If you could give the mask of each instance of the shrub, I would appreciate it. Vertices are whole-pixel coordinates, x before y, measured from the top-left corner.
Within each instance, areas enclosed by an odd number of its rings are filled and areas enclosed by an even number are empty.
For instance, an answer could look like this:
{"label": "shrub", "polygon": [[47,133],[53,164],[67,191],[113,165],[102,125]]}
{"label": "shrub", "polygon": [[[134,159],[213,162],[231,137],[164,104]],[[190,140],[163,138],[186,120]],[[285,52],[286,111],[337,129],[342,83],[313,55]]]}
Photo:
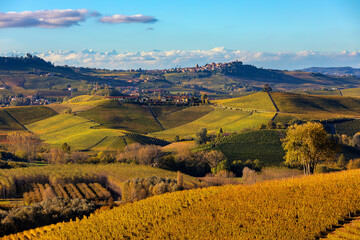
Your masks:
{"label": "shrub", "polygon": [[125,147],[124,149],[125,150],[117,154],[116,160],[119,162],[132,162],[145,165],[154,166],[158,161],[162,154],[162,152],[161,147],[153,145],[142,145],[138,143],[134,143]]}
{"label": "shrub", "polygon": [[5,211],[0,211],[0,236],[9,234],[29,229],[37,228],[37,227],[51,224],[63,221],[67,221],[70,219],[74,219],[77,217],[81,217],[84,215],[88,215],[94,211],[97,207],[95,204],[83,199],[61,199],[53,198],[30,206],[26,206],[17,208],[14,208],[7,212]]}
{"label": "shrub", "polygon": [[123,185],[122,194],[122,200],[128,202],[132,202],[147,198],[154,195],[158,195],[163,194],[167,192],[172,192],[177,191],[183,189],[177,184],[177,180],[166,178],[160,178],[155,176],[148,178],[138,178],[131,180],[126,181]]}
{"label": "shrub", "polygon": [[315,173],[328,173],[330,171],[327,166],[326,166],[320,165],[322,166],[317,166],[315,170]]}
{"label": "shrub", "polygon": [[350,160],[348,164],[347,165],[347,169],[359,169],[360,167],[360,159],[353,159],[355,160]]}

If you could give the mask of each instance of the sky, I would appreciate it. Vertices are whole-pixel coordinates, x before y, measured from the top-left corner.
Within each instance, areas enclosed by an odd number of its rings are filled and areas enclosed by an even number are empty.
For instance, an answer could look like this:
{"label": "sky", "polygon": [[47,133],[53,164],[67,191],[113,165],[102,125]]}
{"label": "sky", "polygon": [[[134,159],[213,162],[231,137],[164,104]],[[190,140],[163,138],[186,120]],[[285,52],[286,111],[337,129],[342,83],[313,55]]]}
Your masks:
{"label": "sky", "polygon": [[47,0],[0,0],[0,55],[10,56],[32,53],[56,64],[115,69],[143,68],[154,69],[193,66],[197,64],[203,65],[209,62],[225,62],[238,60],[261,67],[283,69],[297,69],[313,66],[345,66],[360,67],[360,1],[356,0],[227,0],[218,1],[208,0],[184,0],[180,1],[162,0]]}

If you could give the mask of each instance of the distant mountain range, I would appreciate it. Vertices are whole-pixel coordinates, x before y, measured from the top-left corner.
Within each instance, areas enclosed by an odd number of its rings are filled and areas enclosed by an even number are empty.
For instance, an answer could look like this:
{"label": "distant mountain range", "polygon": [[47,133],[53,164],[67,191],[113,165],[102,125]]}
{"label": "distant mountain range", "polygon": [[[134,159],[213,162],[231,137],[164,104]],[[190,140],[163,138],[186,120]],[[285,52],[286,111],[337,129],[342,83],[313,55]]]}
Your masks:
{"label": "distant mountain range", "polygon": [[356,68],[348,67],[311,67],[309,68],[301,69],[300,71],[308,72],[319,73],[327,75],[340,76],[353,76],[359,78],[360,78],[360,69]]}

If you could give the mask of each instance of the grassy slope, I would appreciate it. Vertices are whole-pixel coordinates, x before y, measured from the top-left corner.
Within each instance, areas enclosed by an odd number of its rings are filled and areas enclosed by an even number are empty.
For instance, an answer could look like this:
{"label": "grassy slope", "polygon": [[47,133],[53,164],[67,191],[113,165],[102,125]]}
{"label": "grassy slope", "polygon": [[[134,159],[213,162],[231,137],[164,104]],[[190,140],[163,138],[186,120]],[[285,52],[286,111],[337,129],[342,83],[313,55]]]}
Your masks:
{"label": "grassy slope", "polygon": [[344,97],[345,96],[351,97],[355,97],[359,98],[360,96],[360,88],[351,88],[347,89],[342,89],[341,91]]}
{"label": "grassy slope", "polygon": [[45,106],[28,106],[24,107],[14,107],[4,108],[0,110],[0,130],[5,131],[12,131],[25,130],[21,125],[25,125],[31,123],[48,118],[57,114],[54,110]]}
{"label": "grassy slope", "polygon": [[222,144],[215,148],[221,151],[231,160],[240,160],[245,161],[248,159],[258,159],[262,161],[265,165],[270,166],[272,165],[277,166],[283,161],[284,152],[282,148],[280,138],[278,132],[275,130],[258,130],[238,134],[233,136],[228,137]]}
{"label": "grassy slope", "polygon": [[12,118],[10,116],[4,109],[0,109],[0,131],[13,131],[24,130],[24,128]]}
{"label": "grassy slope", "polygon": [[257,93],[233,99],[227,99],[214,101],[215,104],[232,108],[234,108],[246,110],[255,110],[272,111],[276,111],[276,110],[267,93],[263,92],[259,92]]}
{"label": "grassy slope", "polygon": [[212,111],[212,108],[206,105],[207,106],[203,106],[185,107],[187,108],[181,107],[177,110],[179,111],[173,111],[166,112],[162,111],[164,110],[158,111],[164,107],[152,107],[153,111],[155,112],[158,117],[157,118],[163,126],[167,129],[168,129],[183,125],[190,122],[194,121],[199,118],[202,117],[211,111]]}
{"label": "grassy slope", "polygon": [[16,107],[6,108],[7,111],[18,121],[22,124],[24,125],[36,122],[53,116],[57,114],[54,110],[46,106],[29,106],[25,107]]}
{"label": "grassy slope", "polygon": [[235,239],[292,239],[296,240],[315,239],[325,230],[343,220],[351,213],[359,211],[360,197],[359,170],[317,175],[280,181],[272,181],[260,183],[249,186],[236,186],[230,185],[221,187],[200,189],[166,194],[149,198],[132,204],[128,204],[109,210],[100,212],[80,221],[59,224],[31,231],[40,239],[55,239],[59,238],[70,239],[108,239],[112,238],[119,239]]}
{"label": "grassy slope", "polygon": [[360,132],[360,119],[356,119],[356,120],[344,122],[343,123],[339,123],[335,124],[335,129],[337,134],[345,134],[349,136],[353,136],[354,135],[358,132]]}
{"label": "grassy slope", "polygon": [[115,101],[111,101],[102,105],[83,112],[79,113],[79,117],[80,116],[93,120],[107,127],[127,130],[139,133],[146,133],[158,131],[162,129],[160,125],[156,122],[152,115],[147,106],[143,106],[135,104],[121,104]]}
{"label": "grassy slope", "polygon": [[[27,128],[34,133],[39,134],[42,139],[49,144],[60,145],[65,142],[75,149],[85,150],[93,146],[100,141],[106,137],[108,142],[112,140],[115,141],[117,136],[121,136],[124,134],[120,131],[107,129],[92,129],[99,125],[96,123],[80,117],[68,114],[60,114],[53,117],[31,124],[27,125]],[[110,145],[112,142],[108,144]]]}
{"label": "grassy slope", "polygon": [[352,98],[337,96],[313,96],[300,94],[296,94],[280,92],[272,92],[271,94],[280,111],[283,112],[298,114],[302,114],[303,117],[315,119],[318,118],[322,119],[323,118],[339,117],[348,116],[360,116],[360,101]]}
{"label": "grassy slope", "polygon": [[178,127],[173,128],[159,132],[153,133],[150,135],[172,141],[177,134],[181,137],[192,136],[202,128],[206,128],[210,131],[216,131],[218,132],[221,127],[224,132],[231,132],[238,131],[249,128],[255,128],[259,127],[263,123],[267,123],[274,115],[274,113],[255,113],[251,114],[250,112],[242,111],[230,110],[219,108],[215,108],[214,110],[202,117],[194,121]]}

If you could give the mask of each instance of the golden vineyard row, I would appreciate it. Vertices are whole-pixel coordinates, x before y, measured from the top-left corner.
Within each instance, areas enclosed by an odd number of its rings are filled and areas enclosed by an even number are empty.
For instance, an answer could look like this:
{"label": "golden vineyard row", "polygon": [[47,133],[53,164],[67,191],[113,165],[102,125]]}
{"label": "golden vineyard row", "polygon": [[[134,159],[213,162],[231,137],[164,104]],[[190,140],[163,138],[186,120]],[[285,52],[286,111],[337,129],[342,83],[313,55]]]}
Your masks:
{"label": "golden vineyard row", "polygon": [[[18,197],[31,190],[33,183],[49,184],[54,186],[58,184],[63,185],[69,183],[88,183],[97,182],[103,185],[110,184],[114,188],[120,189],[123,182],[135,178],[145,178],[155,176],[162,177],[177,178],[177,173],[147,166],[130,164],[114,163],[112,164],[100,164],[96,165],[92,164],[77,164],[55,165],[50,165],[39,168],[40,167],[34,167],[11,169],[0,169],[0,198],[9,198]],[[185,175],[184,176],[184,188],[193,188],[207,185],[195,178]]]}
{"label": "golden vineyard row", "polygon": [[65,184],[57,184],[52,186],[48,184],[32,183],[32,191],[24,193],[24,199],[26,203],[40,202],[48,198],[56,197],[60,198],[69,199],[67,198],[75,199],[75,198],[92,200],[99,199],[107,199],[111,198],[111,193],[103,187],[98,183],[88,183],[90,184],[83,183],[71,184],[73,183]]}
{"label": "golden vineyard row", "polygon": [[[344,172],[318,175],[281,181],[264,182],[250,186],[232,186],[216,187],[164,194],[95,214],[78,221],[66,223],[61,223],[32,231],[30,239],[314,239],[322,232],[336,224],[350,214],[360,210],[360,170],[353,170]],[[6,238],[10,239],[28,239],[24,236],[30,231]]]}

